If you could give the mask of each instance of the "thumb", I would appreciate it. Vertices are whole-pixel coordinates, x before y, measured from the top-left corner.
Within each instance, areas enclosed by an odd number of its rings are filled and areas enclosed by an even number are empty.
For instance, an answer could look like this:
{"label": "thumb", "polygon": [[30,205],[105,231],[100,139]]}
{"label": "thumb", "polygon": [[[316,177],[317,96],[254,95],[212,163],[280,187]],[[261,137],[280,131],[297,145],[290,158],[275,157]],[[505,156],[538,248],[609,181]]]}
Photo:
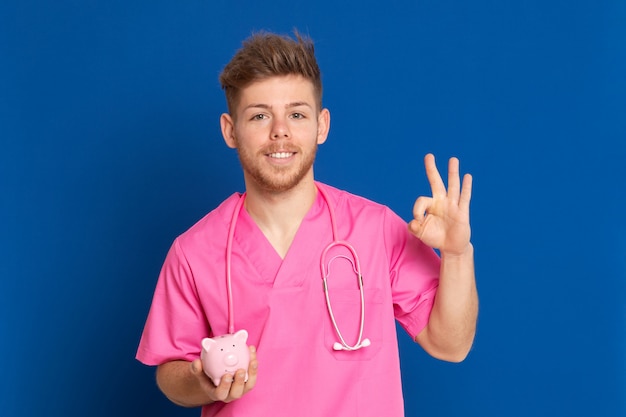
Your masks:
{"label": "thumb", "polygon": [[[425,236],[426,230],[433,219],[431,215],[427,215],[421,218],[416,218],[412,220],[408,223],[408,228],[410,232],[428,246],[433,247],[433,242],[427,241],[432,239]],[[429,228],[429,235],[431,232]]]}
{"label": "thumb", "polygon": [[422,219],[412,219],[408,224],[408,228],[411,233],[415,236],[420,239],[423,233],[424,224],[424,220]]}
{"label": "thumb", "polygon": [[193,360],[190,364],[191,373],[194,375],[197,375],[201,373],[202,371],[202,363],[200,359]]}

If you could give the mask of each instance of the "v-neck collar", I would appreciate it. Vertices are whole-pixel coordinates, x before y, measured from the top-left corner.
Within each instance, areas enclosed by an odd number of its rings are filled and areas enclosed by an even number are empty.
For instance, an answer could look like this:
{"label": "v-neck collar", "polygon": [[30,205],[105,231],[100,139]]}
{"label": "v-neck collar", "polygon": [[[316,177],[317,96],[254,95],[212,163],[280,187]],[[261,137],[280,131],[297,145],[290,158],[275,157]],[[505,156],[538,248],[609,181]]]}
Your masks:
{"label": "v-neck collar", "polygon": [[246,210],[242,208],[239,214],[234,239],[258,274],[261,281],[274,287],[288,287],[301,286],[305,281],[309,271],[319,272],[319,256],[323,242],[330,242],[331,236],[330,224],[327,203],[318,191],[315,201],[303,219],[286,254],[284,259],[282,259]]}

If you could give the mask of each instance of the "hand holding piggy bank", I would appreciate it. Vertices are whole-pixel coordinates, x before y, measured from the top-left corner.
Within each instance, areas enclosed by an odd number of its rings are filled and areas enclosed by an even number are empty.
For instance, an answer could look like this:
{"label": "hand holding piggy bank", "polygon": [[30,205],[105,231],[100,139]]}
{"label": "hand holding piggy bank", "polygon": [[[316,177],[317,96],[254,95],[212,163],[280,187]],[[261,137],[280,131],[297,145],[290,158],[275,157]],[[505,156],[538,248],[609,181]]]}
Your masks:
{"label": "hand holding piggy bank", "polygon": [[246,369],[245,381],[249,380],[247,371],[250,359],[250,355],[248,347],[246,343],[249,333],[245,330],[240,330],[232,334],[228,334],[212,338],[204,338],[201,343],[202,347],[201,355],[201,359],[204,371],[217,387],[223,376],[228,373],[233,374],[239,369]]}

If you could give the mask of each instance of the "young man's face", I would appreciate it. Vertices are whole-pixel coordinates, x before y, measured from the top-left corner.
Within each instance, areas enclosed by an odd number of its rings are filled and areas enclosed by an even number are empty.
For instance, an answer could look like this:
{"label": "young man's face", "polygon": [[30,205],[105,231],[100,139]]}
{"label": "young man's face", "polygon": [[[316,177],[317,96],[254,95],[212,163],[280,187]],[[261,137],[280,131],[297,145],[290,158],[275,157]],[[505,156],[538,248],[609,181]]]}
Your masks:
{"label": "young man's face", "polygon": [[242,90],[235,115],[224,114],[221,119],[222,131],[227,145],[237,149],[244,172],[247,187],[256,186],[266,191],[277,192],[289,190],[297,185],[308,176],[313,177],[312,167],[318,145],[326,140],[330,121],[328,110],[317,108],[313,84],[301,76],[290,75],[274,77],[254,83]]}

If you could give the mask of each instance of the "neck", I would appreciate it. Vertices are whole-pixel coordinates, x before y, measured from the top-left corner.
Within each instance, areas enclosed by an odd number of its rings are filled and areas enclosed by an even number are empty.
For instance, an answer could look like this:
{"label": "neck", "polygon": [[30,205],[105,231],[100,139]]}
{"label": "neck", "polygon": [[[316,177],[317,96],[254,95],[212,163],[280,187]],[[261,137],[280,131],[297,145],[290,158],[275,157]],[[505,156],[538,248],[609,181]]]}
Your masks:
{"label": "neck", "polygon": [[314,180],[303,181],[295,187],[287,191],[276,193],[271,193],[259,190],[254,187],[247,187],[245,206],[247,211],[280,256],[284,258],[292,242],[303,219],[315,201],[318,192]]}

